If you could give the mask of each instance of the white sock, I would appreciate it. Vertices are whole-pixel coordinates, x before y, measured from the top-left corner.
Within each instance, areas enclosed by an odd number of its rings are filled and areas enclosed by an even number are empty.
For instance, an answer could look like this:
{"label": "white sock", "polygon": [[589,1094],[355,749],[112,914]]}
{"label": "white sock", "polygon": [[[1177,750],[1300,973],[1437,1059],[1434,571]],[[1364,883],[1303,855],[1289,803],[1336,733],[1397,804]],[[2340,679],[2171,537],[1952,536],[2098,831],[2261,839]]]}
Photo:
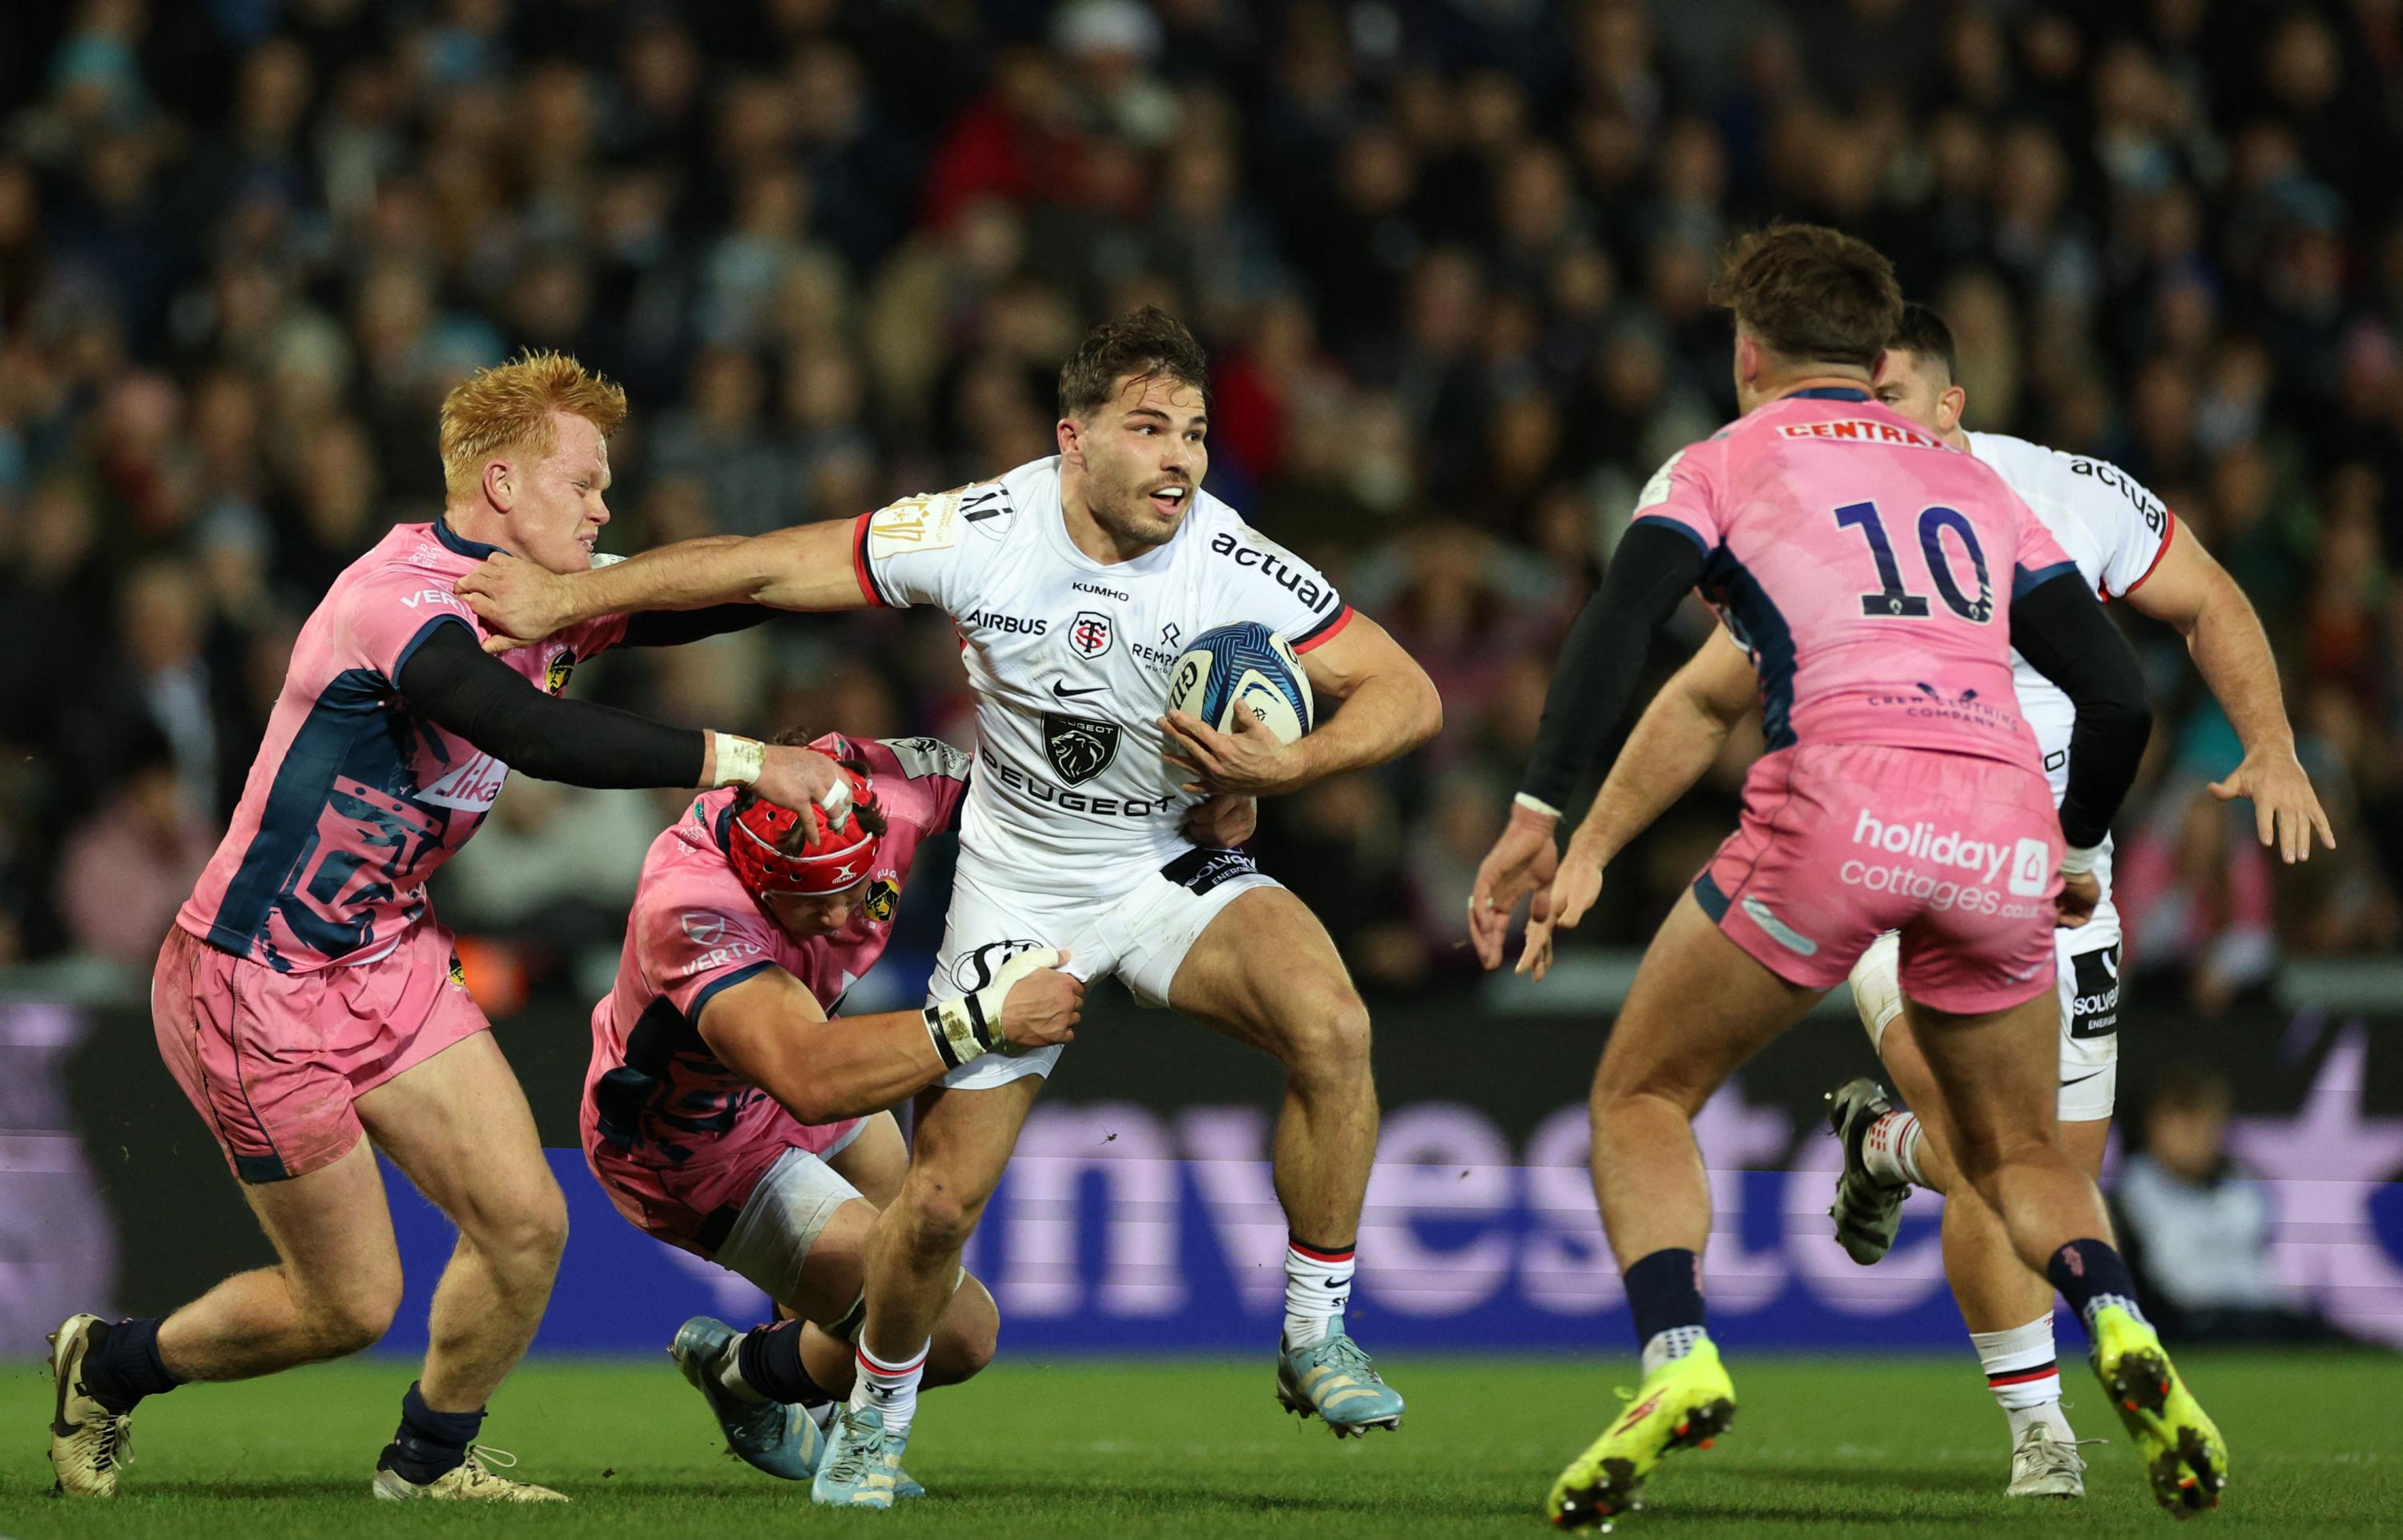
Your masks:
{"label": "white sock", "polygon": [[858,1376],[848,1405],[855,1408],[873,1407],[880,1411],[888,1436],[906,1437],[913,1419],[931,1339],[911,1354],[896,1363],[880,1359],[863,1343],[856,1351]]}
{"label": "white sock", "polygon": [[1353,1283],[1355,1254],[1350,1246],[1339,1253],[1306,1246],[1289,1240],[1285,1264],[1288,1280],[1283,1342],[1288,1348],[1303,1346],[1324,1339],[1341,1322]]}
{"label": "white sock", "polygon": [[1970,1334],[1993,1394],[2007,1416],[2014,1447],[2030,1423],[2042,1422],[2050,1425],[2059,1437],[2074,1440],[2074,1435],[2061,1408],[2061,1388],[2051,1312],[2019,1327],[1998,1332]]}
{"label": "white sock", "polygon": [[1646,1379],[1663,1366],[1685,1356],[1707,1338],[1706,1328],[1700,1325],[1688,1325],[1669,1328],[1654,1335],[1646,1344],[1642,1353],[1642,1369]]}
{"label": "white sock", "polygon": [[1927,1186],[1918,1167],[1920,1123],[1915,1115],[1904,1110],[1881,1115],[1866,1131],[1862,1143],[1864,1164],[1873,1179],[1889,1186]]}

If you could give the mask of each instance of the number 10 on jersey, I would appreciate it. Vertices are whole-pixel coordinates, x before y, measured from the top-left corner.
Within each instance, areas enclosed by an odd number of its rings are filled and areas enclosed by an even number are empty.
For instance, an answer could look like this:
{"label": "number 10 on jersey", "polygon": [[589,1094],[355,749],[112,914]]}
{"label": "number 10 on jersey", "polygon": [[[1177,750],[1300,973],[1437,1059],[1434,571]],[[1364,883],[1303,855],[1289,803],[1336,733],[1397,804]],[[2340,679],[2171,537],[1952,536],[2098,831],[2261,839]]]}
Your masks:
{"label": "number 10 on jersey", "polygon": [[[1989,564],[1971,524],[1957,509],[1934,505],[1921,511],[1917,522],[1920,548],[1931,583],[1948,609],[1959,617],[1980,625],[1993,618],[1993,594]],[[1873,503],[1862,502],[1838,507],[1833,513],[1839,526],[1859,530],[1866,541],[1875,565],[1880,590],[1859,596],[1863,616],[1875,618],[1924,618],[1931,613],[1928,598],[1905,588],[1897,558],[1880,512]],[[1976,596],[1972,600],[1961,586],[1944,539],[1947,531],[1953,534],[1975,572]]]}

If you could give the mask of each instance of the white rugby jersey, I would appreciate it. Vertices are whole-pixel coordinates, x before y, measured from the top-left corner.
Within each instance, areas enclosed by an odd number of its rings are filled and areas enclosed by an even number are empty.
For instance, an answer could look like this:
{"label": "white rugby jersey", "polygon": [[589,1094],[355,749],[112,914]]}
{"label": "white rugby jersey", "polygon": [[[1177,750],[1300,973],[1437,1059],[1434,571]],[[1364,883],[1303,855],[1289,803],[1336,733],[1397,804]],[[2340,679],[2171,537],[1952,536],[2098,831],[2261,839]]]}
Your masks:
{"label": "white rugby jersey", "polygon": [[[2166,505],[2129,475],[2106,461],[2049,449],[2009,435],[1967,432],[1970,452],[1992,466],[2023,500],[2075,562],[2085,581],[2105,601],[2126,595],[2149,577],[2171,542],[2174,528]],[[2055,803],[2064,797],[2075,712],[2067,695],[2013,650],[2014,680],[2021,715],[2035,731]],[[2109,877],[2107,853],[2098,868],[2107,892]]]}
{"label": "white rugby jersey", "polygon": [[1198,488],[1178,532],[1165,544],[1124,563],[1102,564],[1076,549],[1065,528],[1056,455],[947,493],[906,498],[858,519],[853,539],[862,590],[879,606],[939,606],[956,623],[977,706],[977,765],[962,812],[962,853],[982,880],[1009,891],[1136,876],[1191,848],[1178,828],[1198,798],[1178,788],[1187,776],[1162,761],[1167,673],[1192,639],[1215,626],[1247,620],[1265,624],[1303,653],[1337,635],[1353,613],[1323,575],[1249,526],[1226,504]]}

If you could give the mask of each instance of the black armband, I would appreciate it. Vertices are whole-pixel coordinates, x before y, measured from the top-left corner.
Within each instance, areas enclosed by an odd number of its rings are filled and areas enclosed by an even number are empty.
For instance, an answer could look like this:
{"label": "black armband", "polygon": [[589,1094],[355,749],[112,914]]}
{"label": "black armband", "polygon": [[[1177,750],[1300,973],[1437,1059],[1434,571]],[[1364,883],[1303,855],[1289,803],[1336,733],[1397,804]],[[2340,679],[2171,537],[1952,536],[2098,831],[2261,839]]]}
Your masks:
{"label": "black armband", "polygon": [[2067,784],[2059,813],[2063,833],[2071,848],[2090,848],[2102,842],[2135,777],[2151,732],[2151,714],[2140,668],[2132,650],[2075,570],[2046,581],[2012,601],[2009,612],[2011,642],[2029,664],[2070,696],[2075,711]]}
{"label": "black armband", "polygon": [[687,787],[700,784],[706,757],[706,735],[697,729],[672,728],[615,708],[553,697],[482,650],[475,631],[463,621],[438,624],[411,652],[394,684],[412,709],[505,764],[536,778],[588,787]]}
{"label": "black armband", "polygon": [[1544,708],[1538,737],[1520,791],[1552,809],[1563,809],[1627,707],[1640,676],[1651,636],[1702,576],[1704,555],[1693,538],[1670,525],[1639,520],[1621,540],[1600,589],[1588,601],[1570,630]]}

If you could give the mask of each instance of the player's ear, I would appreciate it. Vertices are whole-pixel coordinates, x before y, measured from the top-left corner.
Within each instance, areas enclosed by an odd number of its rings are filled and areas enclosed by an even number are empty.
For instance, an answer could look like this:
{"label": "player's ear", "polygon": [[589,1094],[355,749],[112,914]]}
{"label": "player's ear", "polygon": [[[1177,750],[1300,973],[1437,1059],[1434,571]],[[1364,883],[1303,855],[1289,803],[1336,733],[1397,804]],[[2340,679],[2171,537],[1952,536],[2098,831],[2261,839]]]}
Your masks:
{"label": "player's ear", "polygon": [[1083,465],[1081,426],[1074,418],[1063,417],[1056,423],[1055,432],[1059,451],[1063,463]]}
{"label": "player's ear", "polygon": [[1941,392],[1938,400],[1938,425],[1940,430],[1948,432],[1958,426],[1965,407],[1965,390],[1956,384]]}
{"label": "player's ear", "polygon": [[513,506],[517,491],[515,473],[507,462],[498,459],[487,461],[483,468],[482,486],[488,501],[497,510],[507,514]]}

